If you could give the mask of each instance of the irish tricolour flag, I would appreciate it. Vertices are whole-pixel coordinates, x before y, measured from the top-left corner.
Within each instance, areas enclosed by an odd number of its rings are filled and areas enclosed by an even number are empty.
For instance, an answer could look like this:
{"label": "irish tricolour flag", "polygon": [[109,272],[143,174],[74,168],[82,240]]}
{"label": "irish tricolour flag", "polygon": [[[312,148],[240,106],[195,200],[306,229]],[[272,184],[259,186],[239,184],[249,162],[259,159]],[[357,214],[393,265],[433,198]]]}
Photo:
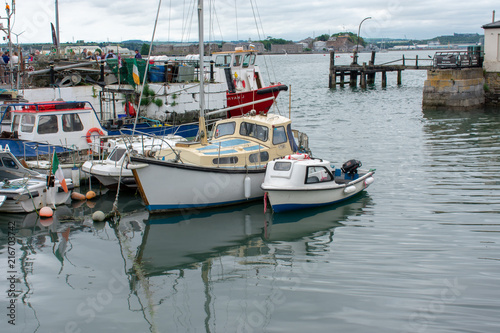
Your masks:
{"label": "irish tricolour flag", "polygon": [[62,169],[59,163],[58,158],[56,153],[53,154],[52,172],[55,176],[58,181],[59,179],[59,182],[65,192],[68,192],[68,188],[67,187]]}
{"label": "irish tricolour flag", "polygon": [[134,57],[133,69],[132,74],[133,80],[136,86],[140,85],[140,79],[139,72],[136,59]]}

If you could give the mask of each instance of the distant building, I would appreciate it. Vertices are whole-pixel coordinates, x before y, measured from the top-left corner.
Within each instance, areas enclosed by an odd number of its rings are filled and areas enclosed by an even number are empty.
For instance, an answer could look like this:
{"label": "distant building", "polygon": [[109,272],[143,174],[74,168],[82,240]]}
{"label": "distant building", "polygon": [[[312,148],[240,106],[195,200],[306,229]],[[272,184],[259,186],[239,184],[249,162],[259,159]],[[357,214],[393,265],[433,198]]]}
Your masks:
{"label": "distant building", "polygon": [[484,30],[484,57],[483,68],[488,72],[500,72],[500,21],[496,21],[482,26]]}
{"label": "distant building", "polygon": [[313,43],[313,50],[316,51],[322,51],[326,49],[326,42],[324,41],[317,41]]}
{"label": "distant building", "polygon": [[349,39],[349,35],[345,35],[343,36],[338,36],[334,37],[334,36],[330,37],[328,41],[326,43],[326,48],[330,49],[337,52],[348,52],[352,51],[355,47],[356,45],[352,42]]}

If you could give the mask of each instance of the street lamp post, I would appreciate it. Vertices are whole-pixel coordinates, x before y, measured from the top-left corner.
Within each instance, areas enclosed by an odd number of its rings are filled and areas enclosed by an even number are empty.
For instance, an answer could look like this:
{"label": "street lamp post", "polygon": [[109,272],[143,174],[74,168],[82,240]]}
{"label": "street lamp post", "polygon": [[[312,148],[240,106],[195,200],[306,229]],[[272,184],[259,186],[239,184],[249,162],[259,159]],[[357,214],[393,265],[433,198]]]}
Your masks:
{"label": "street lamp post", "polygon": [[366,20],[371,19],[371,17],[365,17],[360,23],[358,27],[357,42],[354,58],[354,60],[353,62],[357,64],[358,55],[357,55],[359,51],[359,42],[360,30],[362,23]]}

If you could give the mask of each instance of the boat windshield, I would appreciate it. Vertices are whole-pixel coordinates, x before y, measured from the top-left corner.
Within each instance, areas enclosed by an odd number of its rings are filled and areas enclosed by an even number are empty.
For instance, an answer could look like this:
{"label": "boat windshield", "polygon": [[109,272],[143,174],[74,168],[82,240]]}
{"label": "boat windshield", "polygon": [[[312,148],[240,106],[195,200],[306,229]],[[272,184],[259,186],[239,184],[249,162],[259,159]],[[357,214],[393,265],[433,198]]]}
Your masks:
{"label": "boat windshield", "polygon": [[224,123],[217,125],[214,136],[214,138],[218,138],[222,136],[235,134],[234,133],[235,131],[235,126],[236,126],[235,122],[227,122],[229,123]]}
{"label": "boat windshield", "polygon": [[231,63],[231,55],[218,55],[216,56],[215,65],[217,67],[229,67]]}
{"label": "boat windshield", "polygon": [[307,174],[305,183],[308,184],[332,181],[333,179],[332,175],[325,167],[321,166],[309,166],[307,170]]}
{"label": "boat windshield", "polygon": [[253,137],[259,140],[263,141],[267,141],[268,139],[268,128],[265,126],[254,124],[255,123],[242,122],[240,128],[240,135]]}
{"label": "boat windshield", "polygon": [[22,132],[31,133],[33,132],[35,120],[35,116],[31,114],[26,114],[22,116],[21,123],[21,130]]}
{"label": "boat windshield", "polygon": [[112,151],[112,153],[108,156],[108,160],[116,162],[120,160],[126,151],[126,149],[122,148],[116,148],[116,149]]}

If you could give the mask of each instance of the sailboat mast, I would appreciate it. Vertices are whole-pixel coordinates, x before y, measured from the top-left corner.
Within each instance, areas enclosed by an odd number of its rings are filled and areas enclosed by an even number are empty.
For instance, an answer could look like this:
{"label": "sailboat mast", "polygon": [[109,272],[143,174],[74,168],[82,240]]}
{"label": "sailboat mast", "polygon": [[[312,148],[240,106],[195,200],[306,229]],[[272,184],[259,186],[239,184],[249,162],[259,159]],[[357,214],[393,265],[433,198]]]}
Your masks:
{"label": "sailboat mast", "polygon": [[200,142],[203,146],[208,144],[208,135],[205,120],[205,112],[204,83],[204,51],[203,28],[203,0],[198,0],[198,13],[199,35],[199,78],[200,82],[199,103],[200,108],[199,125],[199,130]]}
{"label": "sailboat mast", "polygon": [[199,42],[199,64],[200,86],[199,99],[200,113],[200,117],[204,117],[204,78],[203,68],[204,50],[203,27],[203,0],[198,0],[198,8]]}

